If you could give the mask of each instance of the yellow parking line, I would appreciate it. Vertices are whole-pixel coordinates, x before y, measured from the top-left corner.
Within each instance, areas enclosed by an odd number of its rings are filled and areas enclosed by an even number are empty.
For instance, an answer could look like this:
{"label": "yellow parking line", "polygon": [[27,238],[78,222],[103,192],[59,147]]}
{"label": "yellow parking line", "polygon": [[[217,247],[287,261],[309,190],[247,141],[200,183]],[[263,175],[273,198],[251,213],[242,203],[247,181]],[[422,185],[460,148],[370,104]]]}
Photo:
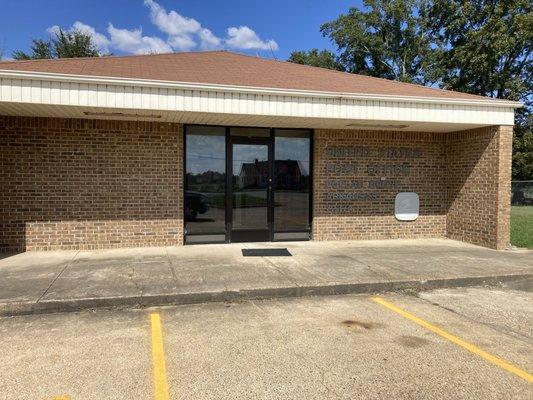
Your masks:
{"label": "yellow parking line", "polygon": [[524,379],[529,382],[533,382],[533,375],[506,361],[489,353],[474,345],[461,339],[458,337],[408,312],[385,300],[379,297],[373,297],[372,300],[377,303],[395,312],[442,337],[499,367]]}
{"label": "yellow parking line", "polygon": [[154,390],[154,396],[155,400],[169,400],[169,395],[165,364],[162,329],[160,316],[157,312],[150,315],[151,319],[151,330],[152,348],[153,368]]}

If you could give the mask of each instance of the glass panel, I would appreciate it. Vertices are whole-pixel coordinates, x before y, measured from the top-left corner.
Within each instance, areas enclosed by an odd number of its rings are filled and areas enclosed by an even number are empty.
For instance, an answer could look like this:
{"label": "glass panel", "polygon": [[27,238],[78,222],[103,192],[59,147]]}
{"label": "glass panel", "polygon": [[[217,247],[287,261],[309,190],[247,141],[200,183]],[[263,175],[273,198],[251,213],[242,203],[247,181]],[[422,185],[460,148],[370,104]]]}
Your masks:
{"label": "glass panel", "polygon": [[235,128],[230,128],[230,135],[232,136],[249,137],[269,137],[270,135],[270,129],[266,128],[253,128],[241,127],[237,127]]}
{"label": "glass panel", "polygon": [[304,231],[309,229],[310,179],[310,132],[306,130],[281,130],[275,130],[275,154],[274,177],[275,192],[274,197],[274,230],[278,232],[283,231]]}
{"label": "glass panel", "polygon": [[268,229],[268,212],[267,201],[269,168],[268,163],[268,145],[233,144],[233,222],[232,229]]}
{"label": "glass panel", "polygon": [[186,132],[186,182],[185,207],[186,229],[188,234],[202,234],[225,233],[225,165],[226,161],[225,146],[225,128],[219,127],[188,126]]}

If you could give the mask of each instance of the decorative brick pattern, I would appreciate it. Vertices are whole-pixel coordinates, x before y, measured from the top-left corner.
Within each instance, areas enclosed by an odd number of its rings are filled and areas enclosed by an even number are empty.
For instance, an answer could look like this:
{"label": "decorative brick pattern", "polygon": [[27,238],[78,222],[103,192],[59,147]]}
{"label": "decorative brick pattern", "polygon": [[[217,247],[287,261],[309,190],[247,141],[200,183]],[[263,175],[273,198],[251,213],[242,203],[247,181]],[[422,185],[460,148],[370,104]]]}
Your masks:
{"label": "decorative brick pattern", "polygon": [[[384,132],[374,131],[332,130],[315,130],[313,194],[313,240],[342,240],[446,237],[446,166],[445,133]],[[420,197],[420,217],[412,222],[397,221],[394,215],[394,203],[396,192],[411,191],[418,193]],[[353,200],[342,196],[356,192],[360,198]],[[345,149],[336,154],[327,148]]]}
{"label": "decorative brick pattern", "polygon": [[496,249],[506,249],[509,245],[512,141],[512,126],[499,126],[452,133],[448,134],[447,159],[449,182],[449,195],[450,203],[447,218],[447,233],[450,238]]}
{"label": "decorative brick pattern", "polygon": [[0,117],[0,246],[5,251],[69,249],[89,249],[119,247],[178,245],[183,243],[183,142],[181,125],[168,123],[13,117]]}

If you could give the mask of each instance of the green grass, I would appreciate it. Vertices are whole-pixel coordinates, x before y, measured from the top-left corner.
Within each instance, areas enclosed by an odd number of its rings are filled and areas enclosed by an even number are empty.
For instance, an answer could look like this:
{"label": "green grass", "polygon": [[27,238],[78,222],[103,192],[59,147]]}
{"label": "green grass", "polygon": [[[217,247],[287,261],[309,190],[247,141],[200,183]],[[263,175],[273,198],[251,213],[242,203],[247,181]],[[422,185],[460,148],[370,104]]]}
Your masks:
{"label": "green grass", "polygon": [[511,244],[518,247],[533,248],[533,206],[512,206],[511,211]]}

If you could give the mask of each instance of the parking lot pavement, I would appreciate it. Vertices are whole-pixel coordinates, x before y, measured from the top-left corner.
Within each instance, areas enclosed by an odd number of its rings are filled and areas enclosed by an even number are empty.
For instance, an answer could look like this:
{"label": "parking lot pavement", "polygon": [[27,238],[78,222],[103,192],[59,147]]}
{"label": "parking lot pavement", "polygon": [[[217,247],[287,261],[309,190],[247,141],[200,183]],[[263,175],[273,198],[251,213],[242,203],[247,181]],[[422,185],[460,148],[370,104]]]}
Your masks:
{"label": "parking lot pavement", "polygon": [[25,399],[51,400],[104,399],[151,399],[152,381],[150,366],[150,339],[147,333],[149,322],[145,317],[145,313],[123,313],[119,312],[68,314],[50,314],[45,316],[0,318],[0,399],[4,400]]}
{"label": "parking lot pavement", "polygon": [[[381,303],[370,297],[355,295],[244,302],[227,304],[218,303],[140,310],[122,310],[0,318],[0,399],[246,399],[381,399],[385,398],[428,399],[446,398],[463,399],[530,399],[533,394],[530,373],[533,369],[532,343],[533,297],[528,282],[514,287],[446,289],[416,295],[390,294],[379,296]],[[443,331],[460,340],[457,344],[445,336]],[[469,349],[461,346],[462,342],[474,347]],[[382,304],[393,305],[399,312]],[[419,321],[437,329],[433,331]],[[509,365],[517,370],[505,369]]]}

